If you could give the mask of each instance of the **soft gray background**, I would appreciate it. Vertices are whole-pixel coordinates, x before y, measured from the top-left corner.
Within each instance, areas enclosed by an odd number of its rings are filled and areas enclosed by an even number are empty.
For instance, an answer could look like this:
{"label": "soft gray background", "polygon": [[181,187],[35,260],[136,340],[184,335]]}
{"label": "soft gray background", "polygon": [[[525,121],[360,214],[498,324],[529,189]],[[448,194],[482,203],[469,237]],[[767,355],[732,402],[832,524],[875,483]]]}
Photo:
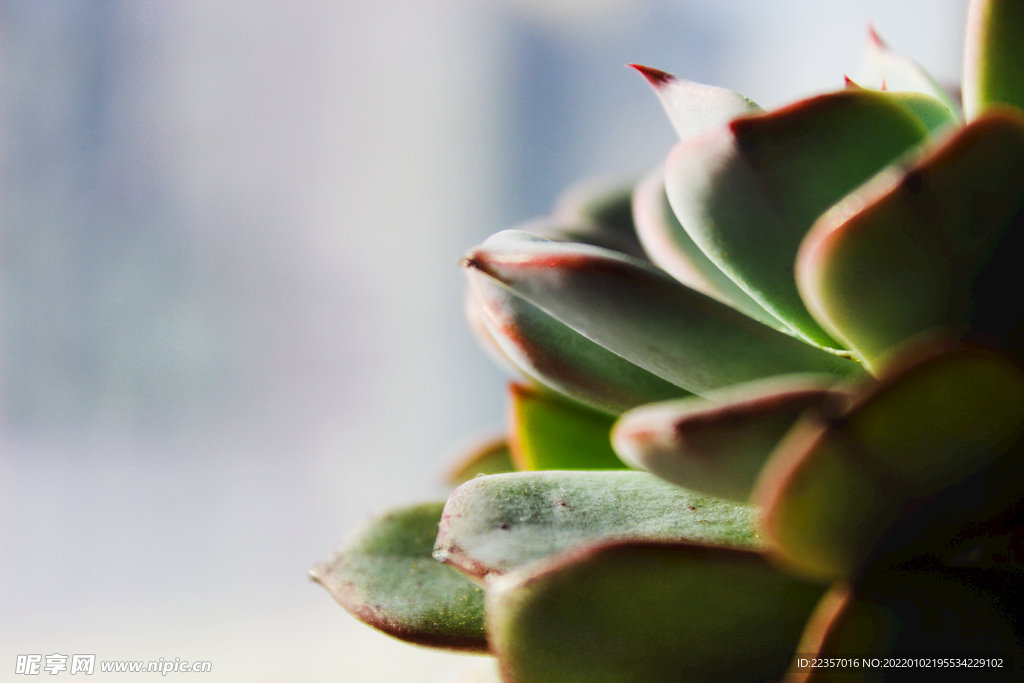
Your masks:
{"label": "soft gray background", "polygon": [[396,644],[360,626],[306,579],[305,572],[365,516],[389,506],[446,496],[438,477],[457,441],[502,423],[503,379],[476,348],[461,320],[459,254],[489,234],[545,210],[562,186],[587,174],[636,175],[661,162],[674,137],[649,87],[624,63],[643,62],[689,78],[736,89],[769,107],[840,84],[844,73],[857,76],[868,19],[891,44],[916,57],[943,81],[958,81],[965,0],[710,2],[540,0],[379,2],[7,0],[0,5],[0,449],[0,680],[14,679],[15,654],[94,653],[101,659],[212,659],[214,681],[435,681],[463,660]]}

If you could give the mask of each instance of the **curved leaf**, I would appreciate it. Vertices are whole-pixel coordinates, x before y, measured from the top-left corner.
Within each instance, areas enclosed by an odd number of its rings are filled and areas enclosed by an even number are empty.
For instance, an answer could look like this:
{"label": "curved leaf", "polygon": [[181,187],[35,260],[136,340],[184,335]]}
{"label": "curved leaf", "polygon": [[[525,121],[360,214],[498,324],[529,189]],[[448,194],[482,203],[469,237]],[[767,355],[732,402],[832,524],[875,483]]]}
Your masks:
{"label": "curved leaf", "polygon": [[357,531],[327,560],[311,570],[311,577],[326,588],[345,609],[364,622],[397,638],[420,645],[467,652],[484,652],[488,650],[483,620],[484,598],[482,590],[452,568],[434,561],[431,554],[444,503],[427,503],[396,510],[370,521]]}
{"label": "curved leaf", "polygon": [[609,434],[615,418],[567,400],[557,395],[532,389],[523,385],[511,384],[511,407],[510,444],[513,460],[520,470],[589,470],[626,469],[625,465],[611,449]]}
{"label": "curved leaf", "polygon": [[839,347],[808,313],[796,289],[793,274],[798,246],[816,219],[826,210],[910,148],[924,140],[928,129],[907,109],[882,93],[865,90],[845,90],[811,98],[766,115],[745,117],[674,147],[666,163],[666,191],[679,221],[711,260],[772,314],[806,338],[824,346]]}
{"label": "curved leaf", "polygon": [[842,400],[844,395],[828,389],[834,383],[826,378],[802,375],[781,377],[735,387],[717,394],[714,401],[697,397],[648,405],[627,412],[617,422],[612,433],[613,447],[623,460],[678,485],[707,494],[746,502],[764,464],[784,435],[807,409],[821,406],[824,402]]}
{"label": "curved leaf", "polygon": [[1024,349],[1024,276],[1018,257],[1024,247],[1024,117],[1004,113],[980,118],[914,164],[890,169],[823,216],[805,239],[797,259],[797,282],[809,309],[826,328],[873,365],[900,343],[932,327],[943,326],[962,331],[973,329],[990,335],[1020,354]]}
{"label": "curved leaf", "polygon": [[869,26],[864,62],[860,83],[875,90],[906,91],[921,93],[937,100],[949,111],[955,120],[959,120],[959,108],[946,91],[916,62],[904,55],[890,48],[879,36],[873,26]]}
{"label": "curved leaf", "polygon": [[912,357],[903,368],[889,370],[887,379],[861,396],[854,407],[839,415],[810,417],[789,434],[759,479],[753,499],[764,511],[764,529],[780,561],[805,575],[826,578],[853,576],[870,561],[893,563],[920,552],[940,552],[975,523],[998,519],[1002,512],[1020,501],[1024,474],[1020,469],[1021,449],[1015,445],[1024,430],[1024,371],[997,352],[970,345],[948,348],[918,349],[924,360]]}
{"label": "curved leaf", "polygon": [[749,507],[706,496],[673,486],[645,472],[534,472],[481,477],[468,482],[454,492],[444,510],[434,555],[480,581],[584,545],[613,540],[680,540],[750,549],[760,545],[754,527],[754,513]]}
{"label": "curved leaf", "polygon": [[744,96],[724,88],[696,83],[657,69],[637,64],[628,65],[640,72],[654,89],[681,140],[685,140],[709,129],[726,123],[739,116],[764,112],[760,106]]}
{"label": "curved leaf", "polygon": [[632,203],[637,234],[650,260],[687,286],[723,302],[772,327],[781,328],[786,327],[755,301],[713,263],[696,244],[676,218],[669,204],[665,190],[663,169],[658,169],[643,179],[635,188]]}
{"label": "curved leaf", "polygon": [[968,13],[964,58],[963,87],[964,110],[968,121],[973,121],[993,106],[1008,105],[1024,109],[1024,4],[1018,0],[972,0]]}
{"label": "curved leaf", "polygon": [[546,386],[579,402],[610,414],[617,414],[644,403],[689,395],[687,391],[655,375],[592,341],[479,272],[471,270],[467,272],[473,294],[489,339],[493,340],[503,354],[527,376]]}
{"label": "curved leaf", "polygon": [[623,543],[586,549],[538,567],[528,568],[498,579],[488,591],[488,632],[507,681],[538,683],[668,683],[714,680],[723,683],[778,680],[786,669],[804,622],[824,590],[774,570],[757,552],[683,544]]}
{"label": "curved leaf", "polygon": [[861,374],[859,364],[803,342],[760,323],[722,303],[686,287],[647,263],[595,247],[557,243],[516,231],[502,231],[466,256],[465,266],[486,275],[591,340],[669,382],[698,394],[729,385],[772,375],[796,372],[819,372],[839,377]]}
{"label": "curved leaf", "polygon": [[477,476],[497,474],[516,471],[506,437],[503,434],[476,441],[461,454],[459,458],[445,476],[445,481],[456,486]]}

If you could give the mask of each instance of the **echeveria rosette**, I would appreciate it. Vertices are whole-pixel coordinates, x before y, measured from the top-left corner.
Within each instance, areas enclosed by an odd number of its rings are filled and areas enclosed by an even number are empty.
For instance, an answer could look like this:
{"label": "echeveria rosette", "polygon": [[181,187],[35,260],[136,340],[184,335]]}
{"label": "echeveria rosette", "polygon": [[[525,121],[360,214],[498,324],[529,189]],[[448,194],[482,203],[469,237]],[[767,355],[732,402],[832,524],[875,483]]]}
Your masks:
{"label": "echeveria rosette", "polygon": [[[393,593],[387,601],[362,596],[348,608],[366,613],[368,603],[388,605],[389,632],[419,642],[458,647],[495,654],[505,682],[577,681],[777,680],[794,654],[996,654],[1009,657],[992,680],[1020,680],[1024,659],[1019,606],[1024,512],[1024,281],[1016,262],[1024,243],[1024,2],[974,0],[970,8],[962,108],[918,65],[887,47],[872,30],[860,83],[767,113],[738,93],[689,82],[653,68],[636,67],[656,90],[682,140],[664,165],[627,191],[622,184],[574,188],[550,217],[498,234],[465,255],[471,288],[467,306],[477,334],[519,379],[512,387],[509,434],[476,454],[483,468],[534,470],[470,479],[447,502],[382,519],[317,572],[349,597],[368,583]],[[434,553],[441,563],[427,585],[408,578],[408,557],[378,563],[377,539],[391,536],[402,549],[407,514],[440,526]],[[425,596],[428,614],[402,615],[403,599]],[[848,679],[840,671],[798,673],[811,680]]]}

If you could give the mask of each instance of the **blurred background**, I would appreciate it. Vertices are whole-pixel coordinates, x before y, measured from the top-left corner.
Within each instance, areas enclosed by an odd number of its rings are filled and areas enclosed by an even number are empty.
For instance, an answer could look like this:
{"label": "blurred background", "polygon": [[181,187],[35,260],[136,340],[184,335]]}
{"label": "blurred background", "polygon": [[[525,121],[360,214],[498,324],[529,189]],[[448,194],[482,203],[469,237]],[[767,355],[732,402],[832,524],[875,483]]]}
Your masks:
{"label": "blurred background", "polygon": [[504,380],[477,348],[462,320],[459,255],[491,233],[545,211],[563,186],[588,175],[638,176],[662,161],[675,137],[648,85],[624,63],[639,62],[742,92],[767,107],[841,85],[844,73],[857,78],[869,19],[890,44],[920,61],[942,82],[958,82],[966,0],[846,1],[549,0],[328,2],[271,0],[3,0],[0,14],[0,680],[14,679],[16,654],[93,653],[101,660],[211,660],[213,681],[440,681],[466,659],[401,645],[357,623],[305,576],[359,521],[390,506],[447,497],[440,476],[459,441],[502,425]]}

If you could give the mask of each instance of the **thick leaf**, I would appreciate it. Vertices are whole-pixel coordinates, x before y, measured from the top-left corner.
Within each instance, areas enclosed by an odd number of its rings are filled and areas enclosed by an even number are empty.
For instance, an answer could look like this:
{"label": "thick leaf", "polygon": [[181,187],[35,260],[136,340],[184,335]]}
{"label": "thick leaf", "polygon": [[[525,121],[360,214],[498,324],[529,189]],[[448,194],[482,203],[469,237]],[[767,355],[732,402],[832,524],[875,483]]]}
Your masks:
{"label": "thick leaf", "polygon": [[948,94],[919,64],[902,54],[891,49],[879,36],[873,27],[869,27],[864,63],[860,83],[875,90],[902,91],[910,91],[924,94],[939,101],[957,120],[959,108]]}
{"label": "thick leaf", "polygon": [[968,13],[964,60],[963,89],[964,108],[968,121],[978,118],[989,108],[1001,105],[1012,105],[1024,109],[1024,3],[1019,0],[972,0]]}
{"label": "thick leaf", "polygon": [[458,485],[477,476],[497,474],[516,471],[506,437],[502,434],[476,441],[462,451],[457,461],[445,476],[445,481],[453,485]]}
{"label": "thick leaf", "polygon": [[844,400],[844,394],[828,390],[833,382],[820,377],[799,375],[782,377],[734,387],[718,393],[713,401],[697,397],[643,406],[627,413],[616,423],[612,436],[613,446],[623,460],[671,482],[699,492],[745,502],[764,464],[782,438],[802,413],[827,401]]}
{"label": "thick leaf", "polygon": [[511,402],[510,446],[513,460],[519,470],[587,470],[626,469],[625,465],[612,450],[609,435],[614,421],[613,417],[548,392],[535,390],[523,385],[511,384],[510,388]]}
{"label": "thick leaf", "polygon": [[464,307],[464,313],[470,328],[481,347],[494,363],[500,367],[509,377],[519,377],[526,373],[515,363],[511,360],[499,344],[487,322],[487,318],[477,297],[470,286],[466,290],[463,301]]}
{"label": "thick leaf", "polygon": [[638,236],[651,261],[681,282],[691,288],[719,300],[772,327],[781,328],[785,327],[717,267],[694,242],[676,218],[669,204],[664,185],[664,170],[658,169],[637,184],[632,201],[634,219]]}
{"label": "thick leaf", "polygon": [[925,126],[933,136],[945,133],[954,129],[959,126],[960,122],[954,110],[950,109],[949,106],[936,98],[926,94],[914,92],[895,92],[888,95],[912,112]]}
{"label": "thick leaf", "polygon": [[611,540],[633,540],[686,541],[751,549],[760,545],[754,527],[753,511],[749,507],[698,494],[669,484],[643,472],[525,472],[473,479],[454,491],[446,506],[438,535],[435,556],[478,579],[489,578],[582,545]]}
{"label": "thick leaf", "polygon": [[797,571],[822,579],[854,575],[870,561],[893,563],[915,553],[940,553],[978,522],[998,521],[1004,510],[1019,505],[1024,487],[1020,448],[1015,445],[1024,430],[1024,372],[1000,354],[981,347],[967,345],[944,350],[940,346],[919,352],[925,360],[911,359],[903,368],[888,370],[886,380],[863,395],[849,411],[837,416],[810,417],[788,435],[758,482],[753,499],[764,511],[764,527],[780,560]]}
{"label": "thick leaf", "polygon": [[754,102],[740,94],[720,87],[705,85],[677,77],[672,74],[653,68],[636,64],[629,64],[642,74],[657,94],[681,140],[685,140],[707,130],[724,124],[739,116],[760,113],[765,111]]}
{"label": "thick leaf", "polygon": [[741,382],[784,373],[819,372],[839,377],[861,374],[860,364],[810,345],[760,323],[714,299],[690,289],[649,264],[596,247],[556,243],[517,231],[502,231],[468,254],[463,265],[486,275],[591,340],[669,382],[698,394]]}
{"label": "thick leaf", "polygon": [[420,645],[467,652],[486,652],[488,648],[484,631],[482,590],[452,568],[434,561],[431,554],[444,503],[427,503],[393,511],[366,524],[356,532],[326,561],[316,566],[311,572],[312,578],[325,587],[344,608],[364,622],[397,638]]}
{"label": "thick leaf", "polygon": [[772,314],[811,341],[826,346],[840,346],[811,318],[798,294],[793,275],[798,246],[815,220],[826,210],[907,150],[926,138],[927,129],[910,111],[884,94],[866,90],[846,90],[811,98],[766,115],[745,117],[675,146],[666,163],[666,191],[679,221],[711,260]]}
{"label": "thick leaf", "polygon": [[1024,243],[1024,118],[1003,113],[979,119],[911,166],[891,169],[828,212],[815,226],[801,247],[797,263],[797,282],[811,312],[831,333],[874,365],[892,348],[923,331],[939,326],[983,331],[1020,354],[1024,349],[1024,274],[1019,263]]}
{"label": "thick leaf", "polygon": [[757,552],[683,544],[623,543],[583,550],[538,568],[528,568],[496,580],[488,593],[488,634],[507,681],[519,683],[675,683],[682,681],[713,681],[723,683],[778,680],[787,667],[805,621],[824,590],[774,570]]}
{"label": "thick leaf", "polygon": [[[931,567],[927,569],[888,571],[869,577],[854,588],[842,583],[830,590],[810,620],[798,651],[803,659],[855,657],[859,660],[912,657],[966,658],[976,660],[970,675],[964,676],[965,667],[913,667],[919,674],[926,671],[929,681],[940,671],[954,676],[938,680],[1020,681],[1024,672],[1024,651],[1021,646],[1022,625],[1017,597],[1022,586],[1020,575],[994,570]],[[881,666],[864,668],[811,669],[805,666],[793,668],[804,675],[791,680],[809,683],[865,682],[891,680],[891,672]],[[977,658],[1003,660],[1000,667],[978,666]]]}
{"label": "thick leaf", "polygon": [[576,183],[561,193],[556,202],[552,217],[556,220],[568,223],[574,222],[602,226],[634,240],[631,206],[631,198],[634,181],[629,181],[598,179],[591,179]]}
{"label": "thick leaf", "polygon": [[574,184],[561,194],[551,215],[519,225],[518,229],[556,241],[575,242],[606,248],[646,260],[646,256],[640,244],[634,227],[631,208],[632,182],[597,179],[591,179]]}
{"label": "thick leaf", "polygon": [[471,270],[467,272],[476,304],[489,339],[498,345],[502,353],[527,376],[542,384],[591,407],[615,415],[636,406],[651,402],[689,395],[687,391],[653,374],[592,341],[479,272]]}

